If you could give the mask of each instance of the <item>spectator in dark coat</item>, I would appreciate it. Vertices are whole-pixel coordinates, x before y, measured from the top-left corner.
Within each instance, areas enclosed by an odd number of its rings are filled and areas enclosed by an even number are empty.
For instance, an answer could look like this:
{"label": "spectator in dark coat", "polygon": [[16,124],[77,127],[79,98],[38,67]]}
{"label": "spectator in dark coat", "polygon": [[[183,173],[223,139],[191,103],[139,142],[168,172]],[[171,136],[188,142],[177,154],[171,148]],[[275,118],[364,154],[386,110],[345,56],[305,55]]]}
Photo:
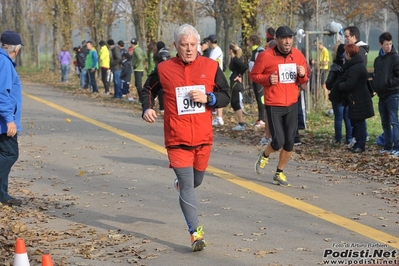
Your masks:
{"label": "spectator in dark coat", "polygon": [[348,116],[351,121],[353,135],[356,139],[356,142],[350,150],[354,153],[360,153],[365,151],[365,147],[367,135],[366,124],[366,119],[374,116],[374,112],[372,100],[367,85],[368,74],[367,69],[359,52],[359,47],[354,44],[348,44],[344,46],[346,61],[344,65],[344,74],[335,82],[333,90],[337,89],[342,92],[346,100],[342,105],[348,105],[349,109],[348,112]]}
{"label": "spectator in dark coat", "polygon": [[121,67],[122,59],[119,46],[115,44],[114,40],[110,38],[107,42],[110,48],[110,68],[113,74],[114,89],[114,93],[113,98],[117,98],[120,99],[122,98],[121,85],[121,78],[120,80],[121,72]]}
{"label": "spectator in dark coat", "polygon": [[[345,126],[346,136],[345,140],[347,144],[351,143],[352,139],[352,127],[350,121],[348,117],[348,106],[343,106],[340,96],[338,99],[334,99],[334,94],[333,92],[329,94],[329,98],[332,103],[333,110],[334,116],[334,121],[335,143],[340,144],[342,140],[342,123],[344,120]],[[344,59],[343,56],[345,52],[344,47],[345,45],[337,41],[332,50],[333,60],[333,64],[331,65],[329,73],[326,81],[326,85],[327,89],[331,91],[333,87],[334,83],[343,72]]]}

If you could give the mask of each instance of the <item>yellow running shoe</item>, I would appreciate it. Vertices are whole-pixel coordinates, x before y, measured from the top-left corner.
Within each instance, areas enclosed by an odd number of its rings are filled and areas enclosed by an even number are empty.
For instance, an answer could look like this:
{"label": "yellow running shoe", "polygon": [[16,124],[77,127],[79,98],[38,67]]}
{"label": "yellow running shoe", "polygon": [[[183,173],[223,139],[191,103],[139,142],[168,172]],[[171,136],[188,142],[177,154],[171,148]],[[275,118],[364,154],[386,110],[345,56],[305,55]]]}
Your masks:
{"label": "yellow running shoe", "polygon": [[199,226],[194,233],[191,234],[191,238],[192,250],[194,252],[198,251],[202,251],[206,246],[206,243],[203,237],[204,234],[202,226]]}
{"label": "yellow running shoe", "polygon": [[264,150],[262,149],[255,164],[255,170],[258,175],[260,175],[264,173],[264,169],[265,167],[268,163],[269,158],[266,158],[264,155]]}
{"label": "yellow running shoe", "polygon": [[286,176],[282,173],[284,172],[276,172],[273,178],[273,184],[279,185],[287,187],[290,187],[291,185],[287,180]]}

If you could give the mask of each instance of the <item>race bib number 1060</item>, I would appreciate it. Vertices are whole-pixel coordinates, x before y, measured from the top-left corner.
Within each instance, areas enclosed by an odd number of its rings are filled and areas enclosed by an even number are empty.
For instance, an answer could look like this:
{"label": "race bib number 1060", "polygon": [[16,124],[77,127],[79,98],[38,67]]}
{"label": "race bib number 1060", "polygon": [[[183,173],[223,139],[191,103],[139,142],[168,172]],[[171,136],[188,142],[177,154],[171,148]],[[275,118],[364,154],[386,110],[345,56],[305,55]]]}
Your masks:
{"label": "race bib number 1060", "polygon": [[279,71],[279,77],[280,83],[295,83],[297,75],[297,68],[295,63],[290,63],[292,64],[280,64],[278,65]]}
{"label": "race bib number 1060", "polygon": [[204,85],[192,85],[194,86],[177,87],[176,90],[176,98],[178,115],[194,114],[199,113],[204,113],[205,111],[205,104],[198,102],[194,102],[191,98],[190,100],[189,92],[192,90],[198,90],[204,93],[204,95],[206,91]]}

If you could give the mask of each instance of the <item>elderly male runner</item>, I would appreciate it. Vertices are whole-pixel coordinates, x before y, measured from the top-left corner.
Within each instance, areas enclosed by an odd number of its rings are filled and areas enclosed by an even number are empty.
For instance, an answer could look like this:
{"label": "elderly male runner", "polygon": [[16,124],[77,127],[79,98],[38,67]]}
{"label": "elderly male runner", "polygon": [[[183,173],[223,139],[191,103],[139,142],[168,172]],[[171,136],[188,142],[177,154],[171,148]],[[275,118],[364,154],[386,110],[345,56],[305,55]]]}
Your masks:
{"label": "elderly male runner", "polygon": [[165,143],[171,167],[176,175],[175,186],[180,195],[179,200],[181,209],[186,220],[191,238],[192,250],[197,251],[203,250],[206,245],[203,236],[204,232],[198,221],[197,204],[194,189],[202,183],[205,171],[207,167],[213,141],[212,120],[212,109],[226,107],[230,101],[229,86],[225,77],[217,62],[213,60],[199,55],[197,50],[199,42],[199,35],[196,29],[190,25],[184,24],[177,29],[174,34],[174,44],[178,56],[158,64],[157,68],[149,76],[144,86],[141,99],[143,111],[143,119],[148,122],[154,123],[157,117],[154,107],[154,100],[162,87],[164,94],[164,127]]}

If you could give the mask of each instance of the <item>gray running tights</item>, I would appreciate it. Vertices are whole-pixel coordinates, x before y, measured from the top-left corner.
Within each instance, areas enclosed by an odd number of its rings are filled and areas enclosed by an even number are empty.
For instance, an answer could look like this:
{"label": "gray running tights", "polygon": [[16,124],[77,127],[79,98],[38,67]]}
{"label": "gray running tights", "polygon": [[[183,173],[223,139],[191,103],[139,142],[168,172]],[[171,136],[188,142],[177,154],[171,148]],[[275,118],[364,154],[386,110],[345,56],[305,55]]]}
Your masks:
{"label": "gray running tights", "polygon": [[194,188],[198,187],[202,182],[204,177],[205,171],[199,171],[190,166],[185,168],[173,168],[177,177],[179,184],[180,189],[179,202],[184,216],[189,229],[191,235],[197,228],[199,223],[198,218],[197,205],[197,201],[194,192]]}

